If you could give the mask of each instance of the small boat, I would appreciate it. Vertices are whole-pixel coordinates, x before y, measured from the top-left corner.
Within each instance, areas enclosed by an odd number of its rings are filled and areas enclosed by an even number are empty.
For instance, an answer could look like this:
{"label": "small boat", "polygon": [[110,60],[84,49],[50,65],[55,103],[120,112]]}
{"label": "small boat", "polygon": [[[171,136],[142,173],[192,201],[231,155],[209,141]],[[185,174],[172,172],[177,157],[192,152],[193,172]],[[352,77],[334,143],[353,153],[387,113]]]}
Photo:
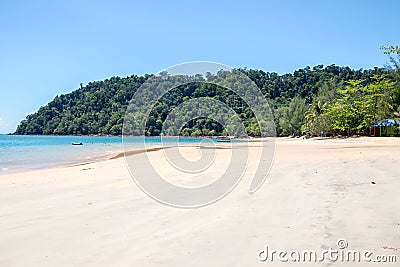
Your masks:
{"label": "small boat", "polygon": [[231,142],[231,139],[228,137],[221,137],[216,141],[219,142]]}
{"label": "small boat", "polygon": [[82,141],[81,143],[76,143],[72,142],[72,145],[83,145]]}

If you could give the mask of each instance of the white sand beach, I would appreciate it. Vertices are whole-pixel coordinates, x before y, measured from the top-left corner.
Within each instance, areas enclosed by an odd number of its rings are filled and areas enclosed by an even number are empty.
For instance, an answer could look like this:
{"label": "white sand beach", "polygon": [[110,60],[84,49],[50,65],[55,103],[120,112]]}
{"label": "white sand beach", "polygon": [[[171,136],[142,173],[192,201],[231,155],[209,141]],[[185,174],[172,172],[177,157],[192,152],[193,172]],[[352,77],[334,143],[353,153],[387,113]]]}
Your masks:
{"label": "white sand beach", "polygon": [[[284,264],[278,260],[261,262],[258,258],[259,251],[264,249],[266,245],[273,250],[312,250],[319,251],[331,248],[337,249],[337,241],[344,238],[348,243],[348,249],[363,251],[370,250],[374,255],[397,255],[397,263],[387,263],[387,266],[398,266],[400,258],[400,138],[363,138],[332,140],[278,138],[276,142],[275,160],[267,180],[255,194],[248,193],[253,167],[251,163],[242,181],[228,196],[211,205],[195,209],[179,209],[160,204],[141,191],[130,176],[123,157],[79,166],[48,169],[0,176],[0,266],[280,266]],[[148,152],[159,165],[165,164],[162,150]],[[197,149],[188,147],[183,149],[188,157],[196,157]],[[335,262],[335,265],[347,266],[352,265],[362,266],[364,263]],[[328,266],[333,263],[328,260],[310,264],[313,266]],[[231,151],[220,149],[217,154],[224,157]],[[369,263],[368,266],[382,266],[382,263]],[[223,168],[224,162],[216,161],[217,166]],[[129,157],[144,157],[143,152]],[[175,182],[182,182],[179,177],[175,177]]]}

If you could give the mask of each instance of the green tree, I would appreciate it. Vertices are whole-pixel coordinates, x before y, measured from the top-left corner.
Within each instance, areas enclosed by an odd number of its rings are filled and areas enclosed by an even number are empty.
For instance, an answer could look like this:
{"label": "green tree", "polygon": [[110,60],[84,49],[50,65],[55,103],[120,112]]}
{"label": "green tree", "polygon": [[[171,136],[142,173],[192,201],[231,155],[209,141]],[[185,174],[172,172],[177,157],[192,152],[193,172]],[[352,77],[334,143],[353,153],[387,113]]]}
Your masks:
{"label": "green tree", "polygon": [[386,53],[389,57],[389,63],[386,67],[390,70],[394,70],[391,72],[389,72],[389,74],[392,78],[395,83],[395,89],[394,89],[392,94],[393,102],[393,110],[394,110],[393,114],[398,118],[400,118],[400,47],[398,46],[382,46],[381,49],[383,49],[385,55]]}
{"label": "green tree", "polygon": [[332,128],[344,132],[348,135],[355,133],[359,133],[364,129],[372,126],[373,122],[382,120],[390,116],[392,108],[391,103],[391,94],[394,88],[394,83],[382,76],[374,75],[372,83],[365,85],[365,81],[359,80],[349,81],[347,86],[343,89],[338,89],[339,97],[335,100],[336,101],[326,106],[325,110],[332,122]]}
{"label": "green tree", "polygon": [[277,111],[279,117],[278,121],[281,132],[284,135],[292,135],[290,134],[299,135],[302,133],[302,126],[305,122],[305,114],[307,110],[307,106],[304,99],[298,97],[294,97],[291,101],[288,106],[279,107]]}

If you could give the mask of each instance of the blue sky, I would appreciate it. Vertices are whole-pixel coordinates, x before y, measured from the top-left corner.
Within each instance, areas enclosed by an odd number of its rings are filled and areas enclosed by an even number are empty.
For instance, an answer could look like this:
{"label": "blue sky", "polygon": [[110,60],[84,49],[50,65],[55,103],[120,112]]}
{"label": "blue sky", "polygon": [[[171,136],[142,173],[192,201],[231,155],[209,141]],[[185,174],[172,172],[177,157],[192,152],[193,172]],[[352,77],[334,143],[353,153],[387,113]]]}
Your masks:
{"label": "blue sky", "polygon": [[0,133],[13,132],[20,120],[54,98],[58,94],[69,92],[88,82],[116,76],[127,76],[133,74],[156,73],[170,66],[190,61],[214,61],[234,67],[245,67],[285,73],[308,66],[333,64],[365,69],[384,66],[388,58],[378,48],[382,45],[400,45],[400,20],[398,16],[400,1],[239,1],[56,1],[23,1],[1,0],[0,5]]}

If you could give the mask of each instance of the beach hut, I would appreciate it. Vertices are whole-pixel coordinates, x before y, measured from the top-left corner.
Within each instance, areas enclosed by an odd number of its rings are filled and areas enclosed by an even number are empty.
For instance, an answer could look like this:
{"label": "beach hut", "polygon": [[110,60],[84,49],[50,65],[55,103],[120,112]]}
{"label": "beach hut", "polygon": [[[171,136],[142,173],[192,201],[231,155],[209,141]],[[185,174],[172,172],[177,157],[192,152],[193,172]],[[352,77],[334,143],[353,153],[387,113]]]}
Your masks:
{"label": "beach hut", "polygon": [[384,119],[386,120],[380,122],[376,122],[373,124],[372,133],[376,136],[396,136],[400,135],[400,122],[394,119]]}

